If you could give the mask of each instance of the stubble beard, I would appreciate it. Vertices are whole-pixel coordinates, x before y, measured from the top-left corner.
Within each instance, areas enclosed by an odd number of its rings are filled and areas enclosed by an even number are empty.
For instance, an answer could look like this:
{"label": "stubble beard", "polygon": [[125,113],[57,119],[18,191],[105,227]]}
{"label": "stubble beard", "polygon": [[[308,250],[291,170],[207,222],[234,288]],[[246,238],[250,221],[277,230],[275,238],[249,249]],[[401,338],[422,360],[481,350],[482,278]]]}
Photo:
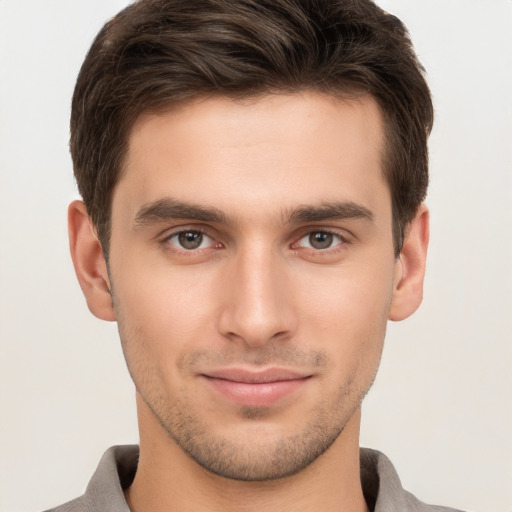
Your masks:
{"label": "stubble beard", "polygon": [[244,407],[239,410],[240,420],[255,428],[248,430],[255,435],[250,434],[239,440],[229,436],[229,430],[224,434],[213,433],[206,423],[191,411],[187,401],[179,399],[171,405],[158,400],[151,399],[141,396],[167,435],[182,449],[185,454],[210,473],[232,480],[250,482],[266,482],[291,476],[306,468],[330,448],[343,431],[348,421],[359,406],[365,392],[356,399],[345,389],[340,391],[337,409],[333,411],[327,404],[323,404],[314,418],[305,424],[301,431],[271,439],[265,438],[264,434],[258,435],[258,422],[264,421],[267,414],[266,408]]}
{"label": "stubble beard", "polygon": [[[141,352],[128,357],[129,347],[138,346],[137,339],[141,339],[140,333],[130,332],[127,337],[121,330],[120,314],[116,311],[120,336],[128,369],[139,394],[165,433],[185,454],[210,473],[232,480],[248,482],[265,482],[285,478],[300,472],[310,465],[329,449],[342,433],[373,384],[380,357],[362,382],[354,377],[361,368],[355,370],[340,386],[333,399],[316,404],[310,415],[311,419],[305,423],[301,430],[269,439],[258,429],[269,415],[267,408],[251,407],[240,407],[238,412],[240,419],[252,427],[248,432],[261,435],[246,435],[240,440],[230,437],[230,432],[227,428],[220,434],[213,432],[207,422],[194,412],[186,395],[182,390],[177,390],[171,401],[158,391],[166,388],[156,376],[158,372]],[[277,353],[277,360],[290,361],[297,351],[292,349],[287,352],[280,347],[276,349],[271,347],[267,351],[256,352],[252,360],[246,362],[261,364],[273,361]],[[319,367],[326,365],[325,355],[317,352],[308,354],[309,360]],[[130,361],[134,362],[137,368],[132,368]]]}

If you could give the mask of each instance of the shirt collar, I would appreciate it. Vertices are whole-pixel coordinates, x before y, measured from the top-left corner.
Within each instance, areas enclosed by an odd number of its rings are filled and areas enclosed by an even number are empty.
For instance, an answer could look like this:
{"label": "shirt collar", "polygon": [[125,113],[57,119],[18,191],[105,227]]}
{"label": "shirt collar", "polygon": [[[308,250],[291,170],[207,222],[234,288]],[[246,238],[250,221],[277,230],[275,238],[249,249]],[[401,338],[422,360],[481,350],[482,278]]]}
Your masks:
{"label": "shirt collar", "polygon": [[[84,497],[90,510],[102,510],[110,512],[130,512],[123,491],[132,483],[138,463],[139,449],[137,445],[113,446],[103,456],[88,486]],[[360,459],[361,479],[364,495],[370,509],[374,512],[389,512],[426,511],[432,509],[419,501],[403,489],[397,473],[390,460],[380,452],[362,447],[360,451]]]}

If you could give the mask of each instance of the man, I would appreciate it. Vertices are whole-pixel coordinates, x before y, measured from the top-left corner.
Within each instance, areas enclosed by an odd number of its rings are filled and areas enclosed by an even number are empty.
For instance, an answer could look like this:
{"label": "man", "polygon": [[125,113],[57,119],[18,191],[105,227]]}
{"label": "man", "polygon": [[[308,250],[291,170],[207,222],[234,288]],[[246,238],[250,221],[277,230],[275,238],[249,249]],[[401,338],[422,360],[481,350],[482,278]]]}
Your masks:
{"label": "man", "polygon": [[75,173],[82,199],[69,207],[70,248],[76,272],[91,312],[103,320],[117,321],[127,365],[137,391],[140,447],[117,447],[107,451],[84,496],[55,510],[155,511],[172,510],[346,511],[449,510],[423,504],[404,490],[389,460],[378,452],[358,448],[361,403],[377,372],[388,319],[403,320],[420,306],[428,237],[428,212],[423,202],[428,182],[427,143],[433,116],[429,91],[402,23],[369,1],[243,0],[140,0],[106,24],[94,42],[78,78],[72,105],[71,148]]}

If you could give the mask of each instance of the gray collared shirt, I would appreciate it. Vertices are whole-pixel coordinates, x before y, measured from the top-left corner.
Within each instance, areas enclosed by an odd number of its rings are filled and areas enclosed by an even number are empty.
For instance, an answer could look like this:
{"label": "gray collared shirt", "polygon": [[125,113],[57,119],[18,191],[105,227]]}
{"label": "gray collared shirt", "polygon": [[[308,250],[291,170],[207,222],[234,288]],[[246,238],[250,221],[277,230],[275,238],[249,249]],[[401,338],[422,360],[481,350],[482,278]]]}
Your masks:
{"label": "gray collared shirt", "polygon": [[[111,447],[103,456],[83,496],[46,512],[130,512],[123,491],[132,483],[137,467],[139,450],[137,445]],[[361,463],[361,478],[364,495],[370,509],[374,512],[461,512],[454,509],[424,504],[402,488],[400,480],[390,460],[384,455],[377,451],[363,448],[360,453]]]}

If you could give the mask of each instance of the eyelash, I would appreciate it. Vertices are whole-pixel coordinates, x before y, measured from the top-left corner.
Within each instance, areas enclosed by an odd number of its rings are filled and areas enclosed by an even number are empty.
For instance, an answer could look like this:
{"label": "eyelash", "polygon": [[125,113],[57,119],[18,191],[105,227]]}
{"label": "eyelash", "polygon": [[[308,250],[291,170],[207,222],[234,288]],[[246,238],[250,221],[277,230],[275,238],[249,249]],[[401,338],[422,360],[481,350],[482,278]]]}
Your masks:
{"label": "eyelash", "polygon": [[307,231],[298,239],[298,241],[291,245],[293,249],[304,239],[314,234],[320,234],[329,235],[337,239],[338,243],[323,249],[320,249],[312,247],[298,247],[298,249],[303,249],[309,251],[318,255],[327,254],[332,254],[342,249],[346,245],[350,243],[348,237],[342,235],[336,231],[324,228],[320,228]]}
{"label": "eyelash", "polygon": [[[162,239],[160,243],[166,250],[170,250],[188,256],[196,255],[203,251],[213,249],[220,249],[225,246],[220,242],[216,242],[214,237],[205,230],[198,227],[186,229],[182,228],[169,234]],[[344,249],[346,245],[351,243],[349,237],[345,236],[334,230],[323,228],[312,229],[310,228],[306,231],[302,231],[302,234],[289,247],[296,252],[300,250],[306,251],[317,256],[332,254]],[[208,247],[187,249],[178,245],[179,242],[173,244],[172,240],[188,233],[194,233],[210,239],[214,245]],[[314,234],[323,234],[330,235],[337,239],[338,243],[323,249],[319,249],[312,247],[299,246],[300,242],[307,237],[309,237]]]}
{"label": "eyelash", "polygon": [[[218,242],[215,243],[215,238],[211,236],[204,230],[200,228],[191,228],[187,229],[182,229],[173,232],[169,234],[160,242],[165,248],[169,250],[169,245],[172,245],[172,250],[180,252],[186,255],[191,255],[195,253],[213,248],[213,249],[222,248],[222,244]],[[207,237],[214,242],[216,247],[212,247],[189,249],[185,248],[173,243],[172,239],[177,238],[181,235],[189,234],[193,233],[205,237]]]}

